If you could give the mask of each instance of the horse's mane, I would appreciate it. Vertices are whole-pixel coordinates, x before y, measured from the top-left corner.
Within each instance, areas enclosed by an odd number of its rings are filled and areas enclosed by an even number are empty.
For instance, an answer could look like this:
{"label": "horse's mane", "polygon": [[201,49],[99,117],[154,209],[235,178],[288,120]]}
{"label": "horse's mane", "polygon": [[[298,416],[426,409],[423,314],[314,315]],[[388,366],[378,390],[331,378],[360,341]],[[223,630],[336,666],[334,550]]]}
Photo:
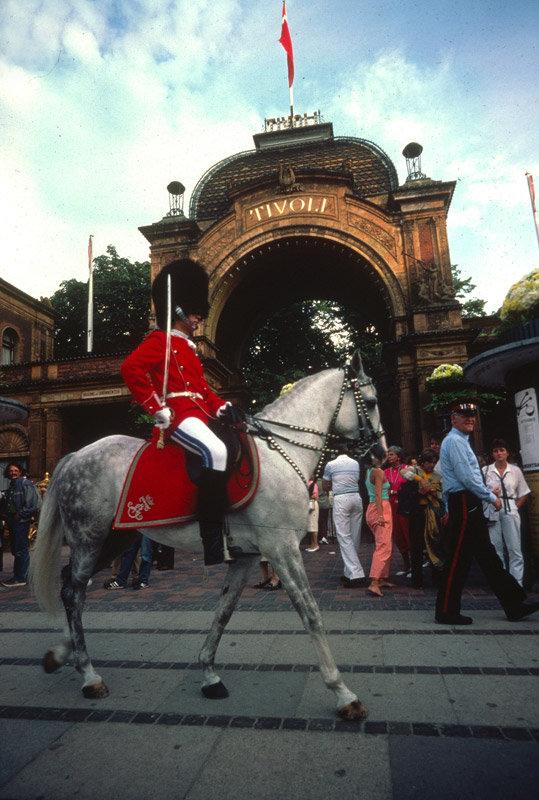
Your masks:
{"label": "horse's mane", "polygon": [[300,379],[294,384],[290,391],[274,400],[254,415],[263,417],[268,416],[266,415],[280,412],[289,405],[291,400],[301,403],[305,396],[312,391],[312,385],[320,380],[338,372],[342,372],[342,369],[333,368],[324,370]]}

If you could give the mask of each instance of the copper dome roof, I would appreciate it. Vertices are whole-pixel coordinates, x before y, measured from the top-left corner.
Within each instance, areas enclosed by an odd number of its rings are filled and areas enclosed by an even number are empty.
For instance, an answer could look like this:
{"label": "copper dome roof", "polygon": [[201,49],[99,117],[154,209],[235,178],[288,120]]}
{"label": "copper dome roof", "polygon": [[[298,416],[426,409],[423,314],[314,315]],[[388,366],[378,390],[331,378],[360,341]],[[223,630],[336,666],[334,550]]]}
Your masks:
{"label": "copper dome roof", "polygon": [[390,193],[398,187],[398,178],[394,165],[386,153],[370,141],[354,137],[331,137],[316,141],[302,141],[241,152],[222,160],[208,170],[199,181],[194,190],[190,202],[190,218],[198,221],[219,219],[230,212],[232,204],[230,194],[244,187],[276,177],[280,160],[293,168],[296,174],[307,177],[308,173],[350,174],[354,194],[359,197],[366,198]]}

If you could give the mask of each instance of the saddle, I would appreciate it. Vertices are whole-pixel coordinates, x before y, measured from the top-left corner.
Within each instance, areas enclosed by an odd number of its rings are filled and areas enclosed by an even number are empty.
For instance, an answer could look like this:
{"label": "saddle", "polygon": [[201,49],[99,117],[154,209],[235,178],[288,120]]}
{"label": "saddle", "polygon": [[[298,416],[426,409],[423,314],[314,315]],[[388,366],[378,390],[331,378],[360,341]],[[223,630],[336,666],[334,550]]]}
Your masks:
{"label": "saddle", "polygon": [[[154,428],[150,441],[144,443],[134,456],[125,480],[112,525],[114,530],[143,529],[171,525],[185,525],[195,520],[197,501],[197,482],[201,469],[200,460],[176,445],[168,443],[161,449],[157,449],[158,430]],[[216,420],[211,420],[209,427],[227,446],[227,474],[228,512],[235,512],[247,506],[255,496],[259,481],[259,460],[258,451],[253,437],[246,433],[236,431]]]}

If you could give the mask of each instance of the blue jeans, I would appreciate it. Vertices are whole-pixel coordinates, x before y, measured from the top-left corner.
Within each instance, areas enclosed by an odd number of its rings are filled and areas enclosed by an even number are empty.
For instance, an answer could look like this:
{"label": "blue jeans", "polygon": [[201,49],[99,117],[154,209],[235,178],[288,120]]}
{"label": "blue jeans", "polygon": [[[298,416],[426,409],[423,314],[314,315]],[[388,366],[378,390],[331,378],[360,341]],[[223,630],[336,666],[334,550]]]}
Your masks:
{"label": "blue jeans", "polygon": [[7,522],[11,532],[11,547],[14,558],[14,578],[19,581],[26,581],[27,579],[29,564],[29,546],[28,535],[31,521],[14,521],[11,517]]}
{"label": "blue jeans", "polygon": [[127,585],[132,566],[140,546],[141,553],[141,564],[138,578],[139,582],[148,583],[152,565],[153,555],[152,540],[144,535],[139,535],[132,545],[124,553],[122,557],[120,569],[116,579],[119,584],[123,586]]}

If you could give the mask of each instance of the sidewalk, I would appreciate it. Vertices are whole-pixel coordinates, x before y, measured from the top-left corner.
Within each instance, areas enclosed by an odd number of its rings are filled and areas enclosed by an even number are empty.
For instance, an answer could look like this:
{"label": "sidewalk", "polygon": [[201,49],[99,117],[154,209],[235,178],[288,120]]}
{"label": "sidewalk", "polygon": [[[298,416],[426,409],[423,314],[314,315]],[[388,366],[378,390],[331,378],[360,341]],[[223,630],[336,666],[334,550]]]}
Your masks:
{"label": "sidewalk", "polygon": [[226,699],[212,702],[201,697],[197,656],[212,617],[224,569],[212,568],[203,582],[200,557],[177,551],[174,572],[153,572],[149,589],[108,592],[101,588],[105,573],[90,587],[84,620],[91,659],[110,689],[110,696],[100,701],[83,699],[78,674],[69,666],[50,676],[40,670],[41,655],[60,638],[50,619],[38,611],[26,590],[10,590],[0,594],[0,759],[0,799],[31,798],[220,798],[361,798],[371,795],[398,800],[458,797],[489,800],[533,797],[538,783],[539,716],[537,707],[539,619],[509,624],[493,596],[475,582],[466,593],[463,608],[472,612],[474,626],[451,629],[433,624],[433,589],[418,592],[401,585],[380,601],[338,586],[341,560],[328,546],[304,558],[313,588],[322,610],[332,650],[346,681],[370,710],[368,721],[355,727],[336,720],[332,697],[321,682],[314,650],[285,593],[247,589],[224,635],[217,654],[218,670],[231,695]]}

